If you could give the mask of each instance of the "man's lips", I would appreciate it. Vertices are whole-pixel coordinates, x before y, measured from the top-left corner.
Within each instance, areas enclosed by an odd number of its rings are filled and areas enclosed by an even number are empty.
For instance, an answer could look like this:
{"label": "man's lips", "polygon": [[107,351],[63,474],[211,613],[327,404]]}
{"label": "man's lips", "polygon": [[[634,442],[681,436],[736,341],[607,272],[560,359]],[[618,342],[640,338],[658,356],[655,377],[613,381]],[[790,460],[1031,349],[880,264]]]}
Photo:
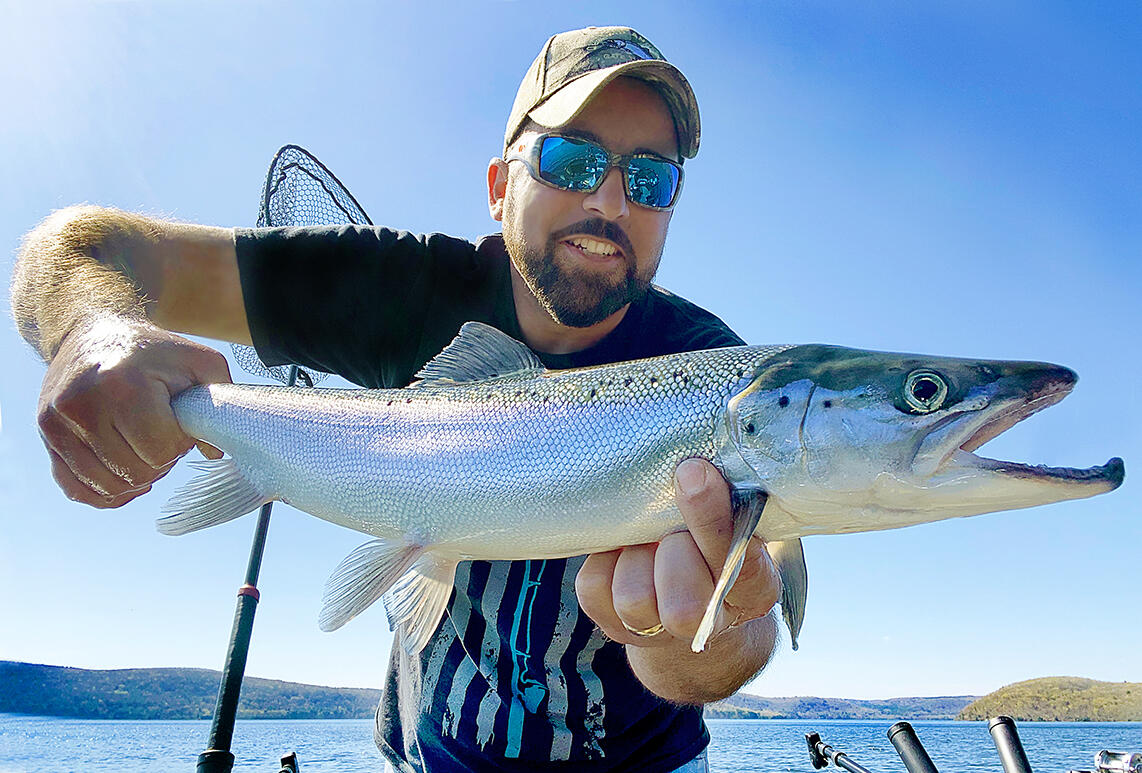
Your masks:
{"label": "man's lips", "polygon": [[559,230],[551,235],[552,242],[561,244],[576,257],[601,262],[620,261],[634,263],[636,259],[635,252],[625,231],[615,223],[598,218],[588,218]]}

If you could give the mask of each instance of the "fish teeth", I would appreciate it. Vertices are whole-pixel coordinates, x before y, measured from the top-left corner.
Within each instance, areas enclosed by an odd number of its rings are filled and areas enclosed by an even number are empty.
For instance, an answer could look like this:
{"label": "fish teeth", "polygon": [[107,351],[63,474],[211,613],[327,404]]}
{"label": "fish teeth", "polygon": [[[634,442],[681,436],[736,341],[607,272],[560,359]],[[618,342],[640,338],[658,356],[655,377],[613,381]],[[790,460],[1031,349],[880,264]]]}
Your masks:
{"label": "fish teeth", "polygon": [[617,248],[613,245],[592,239],[583,237],[579,237],[569,240],[571,244],[587,252],[605,256],[610,256],[614,255],[618,252]]}

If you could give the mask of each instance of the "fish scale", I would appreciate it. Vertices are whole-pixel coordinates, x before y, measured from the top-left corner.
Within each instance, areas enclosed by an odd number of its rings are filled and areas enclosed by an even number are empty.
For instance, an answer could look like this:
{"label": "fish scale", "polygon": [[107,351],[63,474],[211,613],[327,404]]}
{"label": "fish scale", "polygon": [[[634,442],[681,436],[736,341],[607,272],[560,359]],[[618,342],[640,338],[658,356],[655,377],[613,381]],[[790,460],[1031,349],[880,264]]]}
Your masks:
{"label": "fish scale", "polygon": [[166,534],[180,534],[228,521],[276,498],[323,519],[374,536],[337,567],[327,586],[321,626],[336,629],[381,597],[406,649],[415,653],[434,631],[448,601],[458,561],[561,558],[655,541],[686,526],[675,501],[674,470],[688,457],[706,457],[719,467],[734,492],[734,522],[729,554],[692,646],[702,650],[753,534],[765,538],[783,579],[782,608],[795,644],[804,609],[806,576],[800,536],[881,529],[1087,496],[1111,490],[1122,482],[1122,460],[1087,470],[1033,467],[979,458],[970,451],[1032,413],[1063,398],[1076,381],[1072,371],[1046,363],[990,362],[874,352],[818,345],[745,346],[678,354],[583,369],[548,371],[527,347],[492,327],[467,322],[454,342],[423,368],[413,386],[396,390],[336,390],[220,384],[190,388],[171,402],[184,431],[227,452],[227,458],[197,464],[205,472],[174,493],[158,526]]}

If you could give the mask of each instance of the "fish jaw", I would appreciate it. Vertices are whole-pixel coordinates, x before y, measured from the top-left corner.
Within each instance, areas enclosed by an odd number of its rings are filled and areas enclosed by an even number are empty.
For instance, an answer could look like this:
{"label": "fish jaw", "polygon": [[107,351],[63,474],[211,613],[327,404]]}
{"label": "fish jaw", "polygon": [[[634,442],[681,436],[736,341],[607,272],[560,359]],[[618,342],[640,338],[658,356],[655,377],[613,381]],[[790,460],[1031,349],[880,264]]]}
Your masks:
{"label": "fish jaw", "polygon": [[[1121,458],[1088,469],[1036,466],[979,457],[973,451],[1021,421],[1064,398],[1077,382],[1073,371],[1048,363],[967,360],[871,352],[813,345],[788,350],[729,401],[719,441],[719,460],[735,485],[763,489],[770,497],[770,507],[757,532],[766,539],[783,540],[809,535],[879,530],[1093,496],[1119,487],[1125,474]],[[930,380],[920,397],[934,397],[929,411],[915,410],[920,400],[904,401],[901,389],[918,376]]]}
{"label": "fish jaw", "polygon": [[1116,456],[1103,465],[1086,468],[1056,467],[991,459],[972,452],[1036,413],[1060,402],[1073,390],[1078,377],[1069,369],[1045,363],[1022,363],[1010,366],[1013,372],[998,379],[974,398],[981,407],[970,413],[965,412],[924,439],[913,465],[923,496],[951,517],[1030,507],[1093,496],[1115,490],[1124,480],[1124,462]]}

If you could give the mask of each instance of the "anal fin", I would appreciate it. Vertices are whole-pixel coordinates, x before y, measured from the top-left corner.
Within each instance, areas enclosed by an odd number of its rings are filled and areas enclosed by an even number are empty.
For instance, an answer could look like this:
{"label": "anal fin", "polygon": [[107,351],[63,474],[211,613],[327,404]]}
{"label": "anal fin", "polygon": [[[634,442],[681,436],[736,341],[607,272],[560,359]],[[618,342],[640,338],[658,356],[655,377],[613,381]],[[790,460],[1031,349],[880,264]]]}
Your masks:
{"label": "anal fin", "polygon": [[455,574],[458,562],[425,552],[414,562],[410,568],[384,596],[384,602],[391,629],[399,631],[402,646],[409,655],[414,655],[423,648],[438,626],[452,593]]}
{"label": "anal fin", "polygon": [[729,550],[712,595],[691,645],[691,650],[696,653],[703,651],[712,633],[716,618],[729,591],[741,570],[748,543],[759,523],[767,501],[767,495],[760,491],[732,491],[731,496],[733,511],[733,529]]}

